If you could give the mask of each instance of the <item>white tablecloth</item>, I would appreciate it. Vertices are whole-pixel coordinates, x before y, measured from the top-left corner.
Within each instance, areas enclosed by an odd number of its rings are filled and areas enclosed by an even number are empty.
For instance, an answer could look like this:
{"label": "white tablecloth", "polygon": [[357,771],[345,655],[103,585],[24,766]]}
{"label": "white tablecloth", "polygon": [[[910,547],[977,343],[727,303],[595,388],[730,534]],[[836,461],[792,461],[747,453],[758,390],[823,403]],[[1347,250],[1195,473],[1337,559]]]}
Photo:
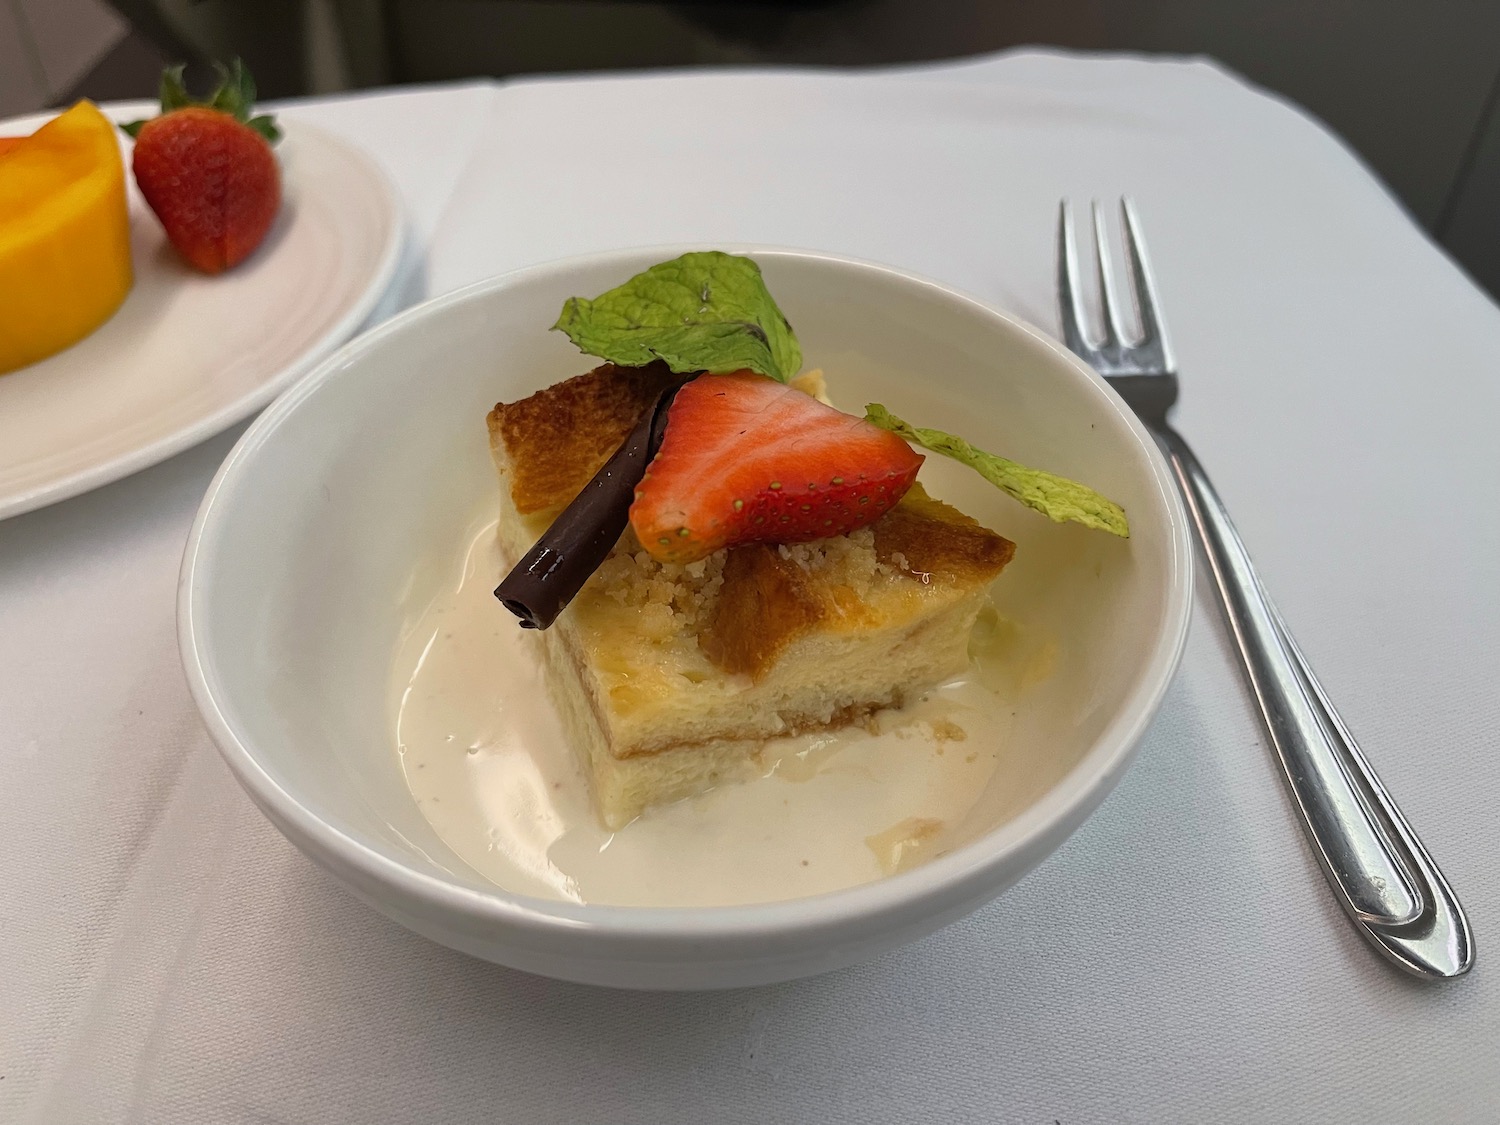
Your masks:
{"label": "white tablecloth", "polygon": [[350,899],[271,829],[237,788],[203,732],[179,671],[172,606],[179,557],[196,503],[238,429],[121,483],[0,525],[0,1120],[26,1122],[1027,1122],[1490,1122],[1500,1119],[1500,983],[1484,955],[1500,924],[1495,806],[1500,805],[1500,538],[1499,534],[1500,315],[1336,140],[1298,112],[1208,64],[1022,53],[922,71],[880,74],[734,73],[464,85],[295,104],[285,109],[368,146],[401,186],[414,246],[390,308],[514,266],[576,252],[642,243],[762,241],[843,251],[935,275],[1050,327],[1056,200],[1132,193],[1140,203],[1186,385],[1179,421],[1214,474],[1287,617],[1367,751],[1467,903],[1481,949],[1478,969],[1459,983],[1424,987],[1380,962],[1343,920],[1304,846],[1212,606],[1204,596],[1184,665],[1136,765],[1095,817],[1033,875],[977,916],[871,965],[774,988],[697,996],[616,993],[538,979],[472,960],[411,935]]}

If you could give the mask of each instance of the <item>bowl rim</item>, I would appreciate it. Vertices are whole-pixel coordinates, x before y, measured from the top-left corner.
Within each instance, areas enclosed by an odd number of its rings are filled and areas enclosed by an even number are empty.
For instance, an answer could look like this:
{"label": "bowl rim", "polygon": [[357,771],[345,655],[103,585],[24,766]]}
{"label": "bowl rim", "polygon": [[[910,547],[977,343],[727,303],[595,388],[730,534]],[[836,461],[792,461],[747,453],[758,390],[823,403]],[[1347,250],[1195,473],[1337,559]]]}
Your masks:
{"label": "bowl rim", "polygon": [[201,644],[199,595],[218,528],[233,512],[233,499],[262,448],[307,398],[387,340],[450,307],[541,278],[587,267],[635,268],[641,260],[663,261],[705,246],[692,243],[625,247],[534,263],[491,276],[420,302],[337,348],[275,400],[244,432],[215,474],[199,506],[185,546],[177,590],[178,642],[190,692],[221,755],[259,808],[312,859],[394,889],[429,906],[545,939],[586,931],[615,939],[739,940],[840,929],[889,912],[929,905],[934,914],[992,886],[997,894],[1011,859],[1041,845],[1043,858],[1092,813],[1123,773],[1174,677],[1185,648],[1193,599],[1193,559],[1187,516],[1165,460],[1143,424],[1101,377],[1052,337],[1024,320],[954,286],[895,266],[823,250],[756,243],[719,243],[714,248],[758,258],[812,261],[878,274],[964,306],[1027,337],[1092,388],[1144,451],[1169,534],[1168,579],[1161,627],[1125,703],[1078,761],[1042,795],[1011,819],[950,853],[909,870],[850,887],[800,898],[724,906],[627,906],[554,900],[513,893],[498,885],[480,890],[407,865],[320,816],[269,774],[225,714]]}

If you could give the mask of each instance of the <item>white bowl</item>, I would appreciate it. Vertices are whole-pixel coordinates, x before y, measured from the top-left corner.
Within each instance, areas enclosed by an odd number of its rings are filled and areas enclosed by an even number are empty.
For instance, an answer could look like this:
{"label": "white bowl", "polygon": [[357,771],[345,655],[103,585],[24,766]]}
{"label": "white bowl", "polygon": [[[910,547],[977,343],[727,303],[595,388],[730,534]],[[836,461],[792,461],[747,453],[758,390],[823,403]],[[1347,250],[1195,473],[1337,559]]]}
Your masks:
{"label": "white bowl", "polygon": [[406,613],[440,580],[478,514],[496,503],[483,418],[489,407],[591,367],[560,334],[547,332],[566,296],[601,292],[684,247],[615,251],[516,271],[424,303],[345,346],[271,406],[245,434],[211,483],[187,545],[179,592],[180,645],[192,692],[227,763],[263,812],[292,841],[377,911],[445,945],[516,968],[570,980],[638,988],[714,988],[772,982],[846,966],[915,939],[974,910],[1022,878],[1091,813],[1122,775],[1176,668],[1188,628],[1193,570],[1186,521],[1164,462],[1139,422],[1101,380],[1050,338],[977,300],[892,269],[815,252],[747,247],[799,335],[809,364],[824,367],[836,399],[856,407],[875,399],[922,424],[958,431],[980,446],[1087,481],[1126,507],[1134,533],[1129,541],[1050,522],[1007,499],[961,467],[930,457],[922,475],[937,491],[1019,543],[1017,558],[995,589],[1000,608],[1058,639],[1056,674],[1021,698],[1013,732],[1025,774],[999,773],[966,822],[961,846],[917,869],[846,890],[768,904],[706,908],[642,908],[556,902],[508,893],[482,879],[439,840],[410,796],[397,761],[386,696],[392,653]]}

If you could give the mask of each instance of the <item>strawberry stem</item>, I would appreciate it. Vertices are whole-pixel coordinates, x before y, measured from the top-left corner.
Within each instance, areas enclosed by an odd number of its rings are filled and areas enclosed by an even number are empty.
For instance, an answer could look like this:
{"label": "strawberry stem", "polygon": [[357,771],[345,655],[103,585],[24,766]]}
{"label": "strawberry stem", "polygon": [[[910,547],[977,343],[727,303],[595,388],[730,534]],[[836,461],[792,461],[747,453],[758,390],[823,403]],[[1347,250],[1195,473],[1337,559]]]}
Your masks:
{"label": "strawberry stem", "polygon": [[[199,102],[191,97],[184,82],[184,63],[164,68],[159,87],[161,116],[186,107],[204,107],[223,112],[253,129],[273,145],[283,136],[271,115],[250,116],[256,99],[257,90],[251,74],[238,57],[228,65],[218,62],[214,64],[221,81],[208,100]],[[134,139],[145,124],[144,120],[120,125],[121,129]]]}
{"label": "strawberry stem", "polygon": [[159,85],[159,99],[162,114],[194,104],[186,89],[183,79],[185,67],[184,63],[164,68]]}

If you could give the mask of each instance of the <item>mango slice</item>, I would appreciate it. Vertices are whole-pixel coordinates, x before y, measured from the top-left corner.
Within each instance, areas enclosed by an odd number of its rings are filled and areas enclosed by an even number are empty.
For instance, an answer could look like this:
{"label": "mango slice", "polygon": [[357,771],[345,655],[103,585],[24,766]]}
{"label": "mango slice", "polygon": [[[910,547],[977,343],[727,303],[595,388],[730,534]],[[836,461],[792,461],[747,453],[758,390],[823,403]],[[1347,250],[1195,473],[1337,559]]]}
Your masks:
{"label": "mango slice", "polygon": [[133,282],[123,162],[112,123],[92,104],[83,100],[27,137],[0,139],[0,374],[34,363],[76,343],[102,325],[122,304]]}

